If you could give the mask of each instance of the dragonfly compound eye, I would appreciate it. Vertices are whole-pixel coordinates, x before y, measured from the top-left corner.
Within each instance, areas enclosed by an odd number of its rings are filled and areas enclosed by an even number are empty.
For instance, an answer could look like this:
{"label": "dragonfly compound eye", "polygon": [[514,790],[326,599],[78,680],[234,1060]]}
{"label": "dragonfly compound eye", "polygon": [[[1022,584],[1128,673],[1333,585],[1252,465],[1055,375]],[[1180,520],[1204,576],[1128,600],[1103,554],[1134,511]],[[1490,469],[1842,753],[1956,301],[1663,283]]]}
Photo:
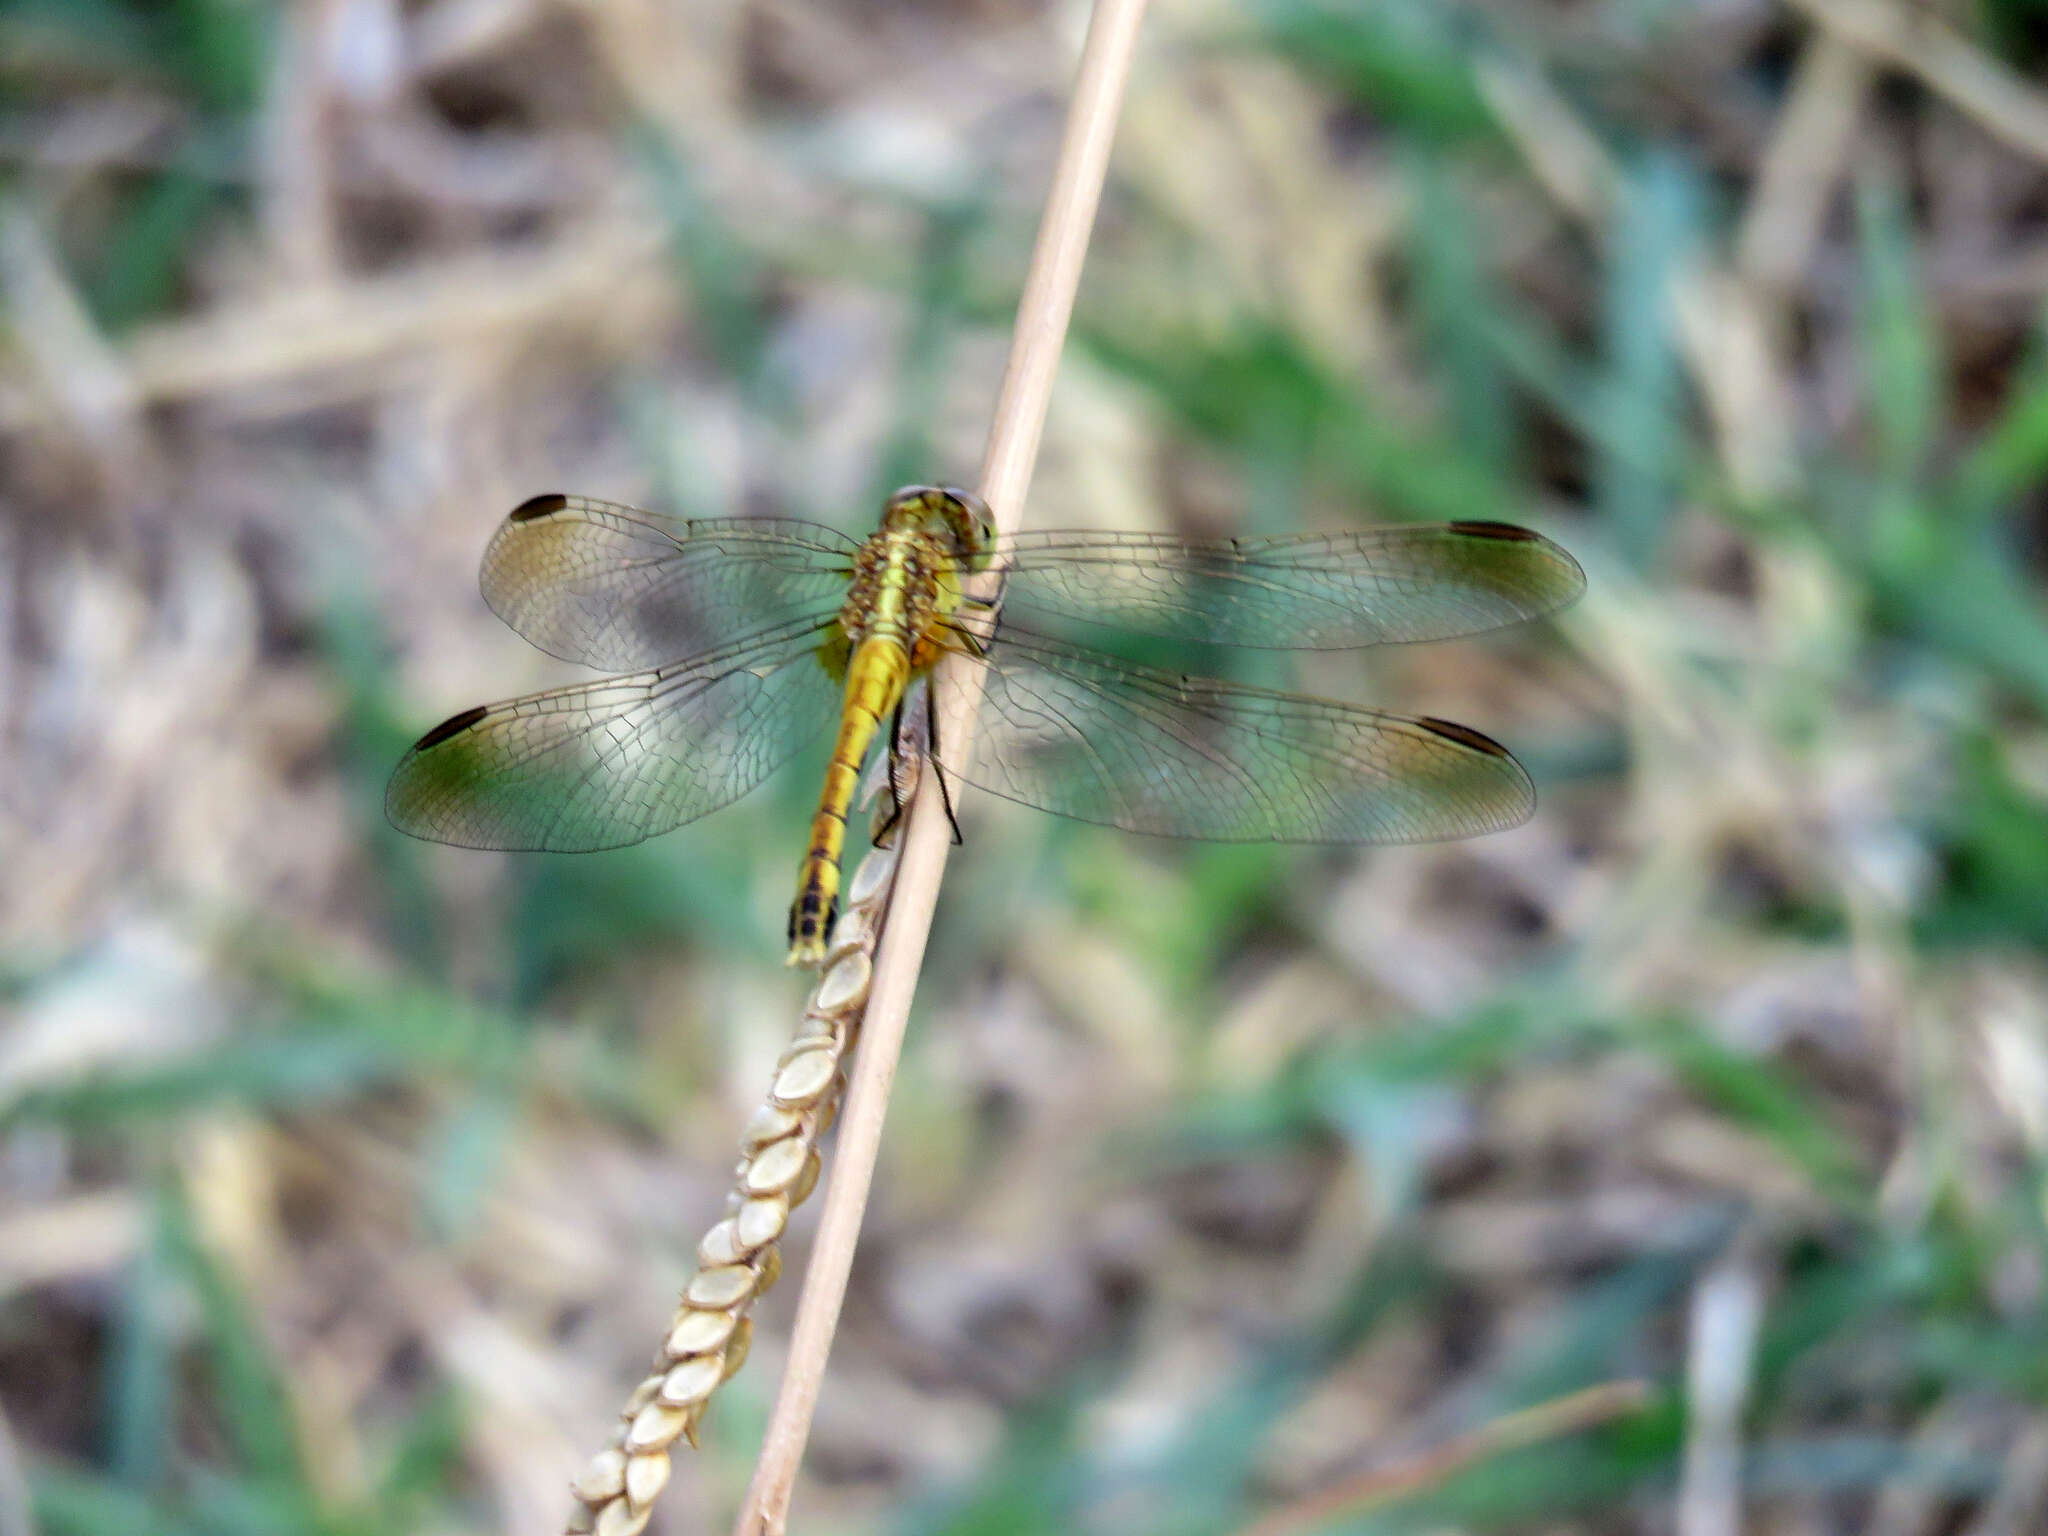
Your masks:
{"label": "dragonfly compound eye", "polygon": [[943,492],[948,520],[970,572],[978,573],[987,569],[992,558],[996,532],[993,516],[986,503],[973,492],[948,486]]}

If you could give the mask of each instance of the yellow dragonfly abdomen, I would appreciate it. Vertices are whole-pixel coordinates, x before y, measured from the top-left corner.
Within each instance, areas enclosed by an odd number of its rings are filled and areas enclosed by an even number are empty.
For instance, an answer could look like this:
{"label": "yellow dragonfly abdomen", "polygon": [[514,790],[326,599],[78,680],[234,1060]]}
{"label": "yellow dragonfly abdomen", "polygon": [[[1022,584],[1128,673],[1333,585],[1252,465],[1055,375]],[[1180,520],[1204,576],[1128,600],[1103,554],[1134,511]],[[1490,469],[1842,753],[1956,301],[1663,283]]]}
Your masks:
{"label": "yellow dragonfly abdomen", "polygon": [[882,720],[896,708],[911,677],[908,650],[895,636],[874,636],[852,653],[840,723],[799,875],[797,895],[789,911],[789,965],[811,965],[823,962],[826,940],[837,912],[841,862],[849,811],[863,763]]}

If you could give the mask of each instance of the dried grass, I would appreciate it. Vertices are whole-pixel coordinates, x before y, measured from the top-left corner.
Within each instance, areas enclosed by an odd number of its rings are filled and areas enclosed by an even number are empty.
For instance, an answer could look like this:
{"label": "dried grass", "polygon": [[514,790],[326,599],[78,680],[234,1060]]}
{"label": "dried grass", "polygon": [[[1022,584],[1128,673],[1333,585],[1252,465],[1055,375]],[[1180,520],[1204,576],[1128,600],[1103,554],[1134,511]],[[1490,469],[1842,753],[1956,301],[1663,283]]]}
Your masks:
{"label": "dried grass", "polygon": [[[1366,516],[1522,515],[1558,530],[1595,576],[1560,640],[1450,647],[1310,670],[1311,687],[1468,718],[1524,749],[1549,781],[1537,823],[1484,844],[1298,859],[1112,842],[971,806],[799,1499],[821,1528],[1236,1528],[1429,1458],[1514,1410],[1625,1377],[1659,1384],[1648,1411],[1522,1453],[1484,1453],[1373,1518],[1593,1535],[1720,1523],[1783,1536],[2030,1529],[2041,1511],[2040,1206],[2048,998],[2034,863],[2045,792],[2036,337],[2044,280],[2037,52],[1974,14],[1727,6],[1606,31],[1565,10],[1456,11],[1444,99],[1418,120],[1269,34],[1242,50],[1243,12],[1158,8],[1032,501],[1045,521],[1217,531]],[[766,507],[864,520],[895,437],[923,476],[961,478],[981,445],[1029,218],[1052,157],[1074,18],[1021,9],[350,1],[301,38],[258,39],[249,82],[7,28],[15,99],[3,132],[0,569],[0,1531],[226,1528],[212,1493],[278,1528],[545,1531],[730,1186],[731,1144],[788,1041],[776,936],[803,806],[768,798],[636,855],[535,864],[398,848],[374,815],[378,781],[407,735],[462,703],[560,679],[467,597],[489,527],[527,493],[558,486],[696,511]],[[1710,184],[1687,261],[1651,272],[1680,380],[1650,552],[1632,553],[1610,484],[1633,445],[1601,437],[1616,231],[1660,154]],[[756,1368],[733,1380],[647,1528],[722,1528],[739,1496],[789,1325],[784,1289],[760,1303]],[[1711,1377],[1732,1263],[1762,1308],[1748,1372]],[[1477,284],[1432,312],[1421,239],[1449,208]],[[1460,316],[1498,326],[1463,396]],[[1488,399],[1505,403],[1512,449],[1484,473]]]}

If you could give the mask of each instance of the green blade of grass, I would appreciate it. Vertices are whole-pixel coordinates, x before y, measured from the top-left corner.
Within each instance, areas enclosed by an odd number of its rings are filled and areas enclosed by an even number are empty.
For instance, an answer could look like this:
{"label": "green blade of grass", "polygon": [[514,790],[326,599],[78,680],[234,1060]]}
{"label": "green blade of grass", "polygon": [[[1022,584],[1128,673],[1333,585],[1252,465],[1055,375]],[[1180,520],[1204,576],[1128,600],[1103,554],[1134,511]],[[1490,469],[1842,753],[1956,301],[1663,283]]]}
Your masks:
{"label": "green blade of grass", "polygon": [[1496,473],[1506,473],[1512,465],[1515,424],[1507,381],[1491,338],[1489,321],[1500,313],[1503,303],[1480,259],[1484,243],[1459,188],[1452,167],[1443,156],[1420,152],[1407,157],[1407,179],[1415,200],[1415,211],[1407,224],[1426,371],[1434,375],[1447,405],[1451,434],[1479,462]]}
{"label": "green blade of grass", "polygon": [[1288,59],[1386,121],[1425,138],[1448,143],[1493,140],[1498,132],[1475,82],[1471,62],[1472,37],[1464,15],[1454,9],[1406,0],[1266,0],[1253,11],[1254,42]]}
{"label": "green blade of grass", "polygon": [[120,1486],[138,1492],[160,1486],[170,1467],[175,1434],[174,1334],[170,1324],[175,1276],[173,1218],[166,1195],[160,1191],[149,1204],[144,1239],[122,1280],[120,1303],[106,1357],[103,1378],[106,1456],[109,1472]]}
{"label": "green blade of grass", "polygon": [[1686,452],[1680,414],[1681,375],[1673,330],[1671,295],[1673,279],[1697,241],[1697,207],[1691,177],[1675,159],[1654,155],[1633,171],[1618,197],[1606,271],[1604,331],[1606,370],[1598,395],[1602,429],[1594,445],[1628,444],[1626,453],[1599,452],[1594,470],[1597,506],[1613,530],[1617,545],[1639,569],[1653,565],[1662,549]]}

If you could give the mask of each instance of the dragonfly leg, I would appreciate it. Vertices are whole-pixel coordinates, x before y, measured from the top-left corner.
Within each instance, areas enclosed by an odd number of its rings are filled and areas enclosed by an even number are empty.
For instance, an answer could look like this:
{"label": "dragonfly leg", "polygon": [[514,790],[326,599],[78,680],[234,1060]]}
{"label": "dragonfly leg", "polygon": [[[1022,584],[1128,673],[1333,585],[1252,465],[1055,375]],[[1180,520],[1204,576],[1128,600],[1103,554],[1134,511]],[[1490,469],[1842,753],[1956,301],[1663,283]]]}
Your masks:
{"label": "dragonfly leg", "polygon": [[958,594],[961,607],[980,611],[992,610],[999,606],[1008,581],[1008,571],[995,573],[992,592],[987,596],[979,596],[964,590]]}
{"label": "dragonfly leg", "polygon": [[890,803],[889,814],[872,829],[871,840],[876,847],[886,847],[893,839],[902,820],[904,805],[899,789],[899,766],[902,760],[903,705],[901,701],[891,715],[888,770],[885,777]]}
{"label": "dragonfly leg", "polygon": [[[903,776],[901,770],[906,760],[903,748],[904,705],[900,704],[892,716],[889,747],[890,769],[887,778],[891,807],[888,816],[874,829],[871,839],[876,846],[887,846],[899,829],[905,808],[899,785]],[[952,834],[953,845],[960,846],[964,841],[945,776],[933,755],[936,750],[936,724],[927,706],[925,713],[929,746],[915,755],[916,762],[935,776]]]}
{"label": "dragonfly leg", "polygon": [[[942,804],[951,828],[953,846],[961,846],[964,842],[964,836],[960,827],[947,783],[947,776],[939,757],[939,710],[934,703],[927,711],[927,744],[926,765],[933,774],[938,784]],[[980,654],[978,643],[967,637],[970,643],[977,646],[975,654]]]}

